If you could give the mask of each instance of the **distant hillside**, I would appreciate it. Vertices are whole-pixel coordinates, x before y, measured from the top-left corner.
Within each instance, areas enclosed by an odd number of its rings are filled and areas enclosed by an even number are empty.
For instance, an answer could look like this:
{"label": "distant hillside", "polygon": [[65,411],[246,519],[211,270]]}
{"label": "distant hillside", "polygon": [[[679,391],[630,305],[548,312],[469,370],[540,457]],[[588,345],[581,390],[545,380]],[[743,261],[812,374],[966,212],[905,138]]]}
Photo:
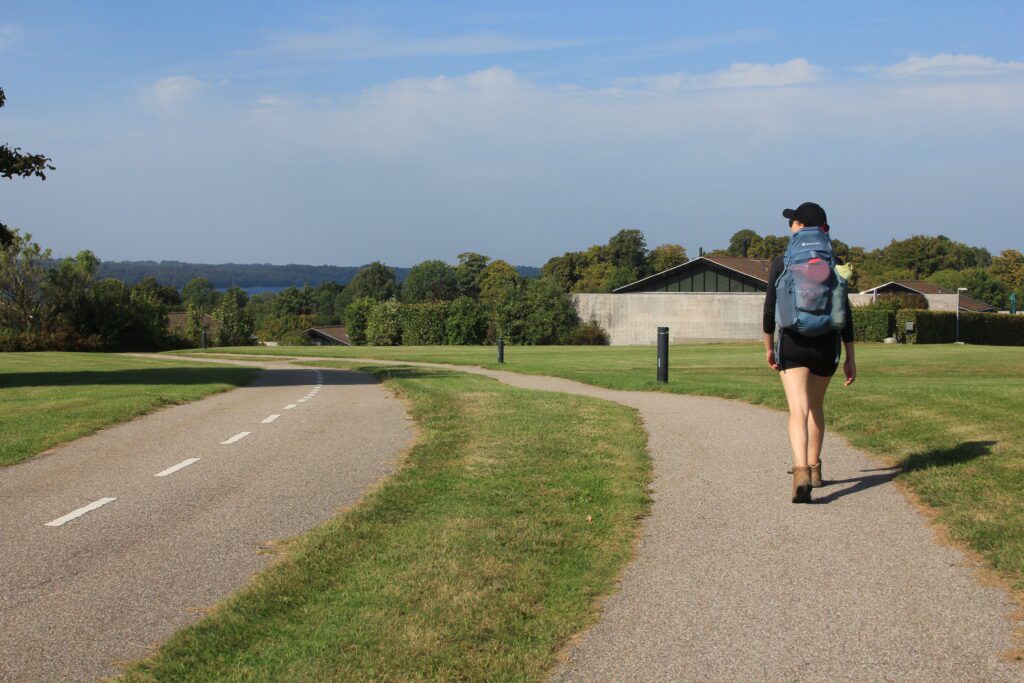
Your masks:
{"label": "distant hillside", "polygon": [[[101,263],[98,274],[100,278],[113,277],[132,285],[149,276],[155,277],[160,284],[171,285],[180,288],[189,281],[197,277],[204,277],[210,280],[214,287],[222,289],[233,285],[245,288],[284,288],[290,286],[317,285],[323,282],[349,283],[363,266],[316,266],[296,264],[283,265],[261,264],[201,264],[172,261],[106,261]],[[517,272],[526,277],[539,277],[540,268],[527,266],[516,266]],[[400,281],[405,280],[410,268],[394,267],[396,278]]]}

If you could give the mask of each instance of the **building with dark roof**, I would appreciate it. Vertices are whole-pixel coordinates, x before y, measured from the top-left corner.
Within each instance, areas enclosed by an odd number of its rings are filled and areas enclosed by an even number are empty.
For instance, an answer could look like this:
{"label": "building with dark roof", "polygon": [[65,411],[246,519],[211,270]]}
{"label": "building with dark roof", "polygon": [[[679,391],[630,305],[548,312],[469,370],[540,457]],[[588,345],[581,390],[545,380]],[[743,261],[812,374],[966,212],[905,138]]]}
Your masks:
{"label": "building with dark roof", "polygon": [[[871,295],[872,299],[882,295],[888,295],[904,293],[911,293],[923,296],[929,303],[929,308],[935,310],[953,310],[953,298],[959,293],[938,286],[931,282],[919,280],[900,280],[889,282],[861,292],[862,295]],[[996,312],[997,308],[961,293],[960,292],[957,303],[960,310],[971,312]],[[935,301],[940,299],[949,300],[949,306],[937,307],[931,304]]]}
{"label": "building with dark roof", "polygon": [[615,289],[615,293],[651,292],[704,293],[766,293],[771,261],[727,256],[701,256],[692,260]]}
{"label": "building with dark roof", "polygon": [[309,338],[313,345],[339,345],[350,346],[352,345],[344,325],[339,326],[333,326],[315,327],[304,330],[303,335]]}

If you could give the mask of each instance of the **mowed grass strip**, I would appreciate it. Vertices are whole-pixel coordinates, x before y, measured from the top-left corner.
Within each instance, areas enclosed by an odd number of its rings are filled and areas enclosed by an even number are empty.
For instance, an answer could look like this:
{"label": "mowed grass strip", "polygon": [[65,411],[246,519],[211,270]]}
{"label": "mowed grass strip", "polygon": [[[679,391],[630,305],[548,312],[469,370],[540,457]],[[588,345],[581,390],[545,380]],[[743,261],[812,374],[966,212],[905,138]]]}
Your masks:
{"label": "mowed grass strip", "polygon": [[[165,644],[154,658],[134,665],[127,680],[540,680],[570,636],[596,619],[596,597],[609,593],[629,558],[639,522],[648,507],[649,462],[643,428],[632,409],[593,399],[511,388],[486,378],[432,369],[370,367],[409,400],[420,433],[404,467],[355,508],[288,544],[281,560],[259,575],[253,584]],[[339,444],[339,466],[344,466],[343,444]]]}
{"label": "mowed grass strip", "polygon": [[[859,380],[850,388],[841,387],[841,370],[827,396],[826,413],[830,429],[845,435],[854,446],[892,457],[903,470],[898,477],[925,503],[938,511],[937,521],[947,526],[952,537],[969,545],[1024,591],[1024,348],[950,345],[902,345],[858,344]],[[656,384],[654,347],[506,347],[506,365],[497,366],[495,347],[284,347],[259,349],[264,353],[326,357],[366,357],[465,364],[562,377],[616,389],[657,390],[732,398],[785,410],[785,400],[777,374],[767,368],[761,346],[753,344],[679,345],[670,349],[670,383],[666,386]],[[249,352],[253,349],[218,349]]]}
{"label": "mowed grass strip", "polygon": [[258,370],[250,368],[201,364],[185,361],[136,358],[108,354],[43,352],[25,353],[0,353],[0,465],[14,464],[55,446],[140,415],[165,405],[190,401],[248,383]]}

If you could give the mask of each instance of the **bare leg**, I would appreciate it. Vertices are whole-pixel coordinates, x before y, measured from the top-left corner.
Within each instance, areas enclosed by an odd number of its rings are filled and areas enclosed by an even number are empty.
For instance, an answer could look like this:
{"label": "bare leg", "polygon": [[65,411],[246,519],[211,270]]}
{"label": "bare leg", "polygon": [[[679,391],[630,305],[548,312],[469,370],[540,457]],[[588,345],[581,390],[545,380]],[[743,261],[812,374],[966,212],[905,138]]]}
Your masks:
{"label": "bare leg", "polygon": [[809,391],[808,385],[810,373],[808,369],[803,367],[792,367],[780,372],[790,412],[788,427],[789,436],[792,450],[794,467],[808,467],[808,428],[810,408]]}
{"label": "bare leg", "polygon": [[819,460],[825,431],[825,422],[823,405],[825,396],[831,377],[823,377],[809,373],[807,386],[809,411],[807,425],[807,464],[812,466],[817,464]]}

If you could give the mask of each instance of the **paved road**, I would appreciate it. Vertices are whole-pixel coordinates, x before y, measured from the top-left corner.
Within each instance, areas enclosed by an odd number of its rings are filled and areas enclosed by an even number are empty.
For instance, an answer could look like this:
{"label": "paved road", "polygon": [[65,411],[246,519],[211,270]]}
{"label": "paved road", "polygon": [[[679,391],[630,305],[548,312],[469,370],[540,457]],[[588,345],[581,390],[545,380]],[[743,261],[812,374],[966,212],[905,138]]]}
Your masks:
{"label": "paved road", "polygon": [[618,591],[603,604],[603,618],[572,647],[552,677],[557,681],[1024,681],[1024,666],[1004,663],[999,656],[1014,647],[1013,604],[1003,588],[983,587],[961,553],[937,542],[935,532],[890,481],[892,472],[838,438],[827,436],[823,459],[828,486],[815,492],[817,505],[790,504],[789,452],[784,414],[734,401],[651,392],[614,391],[560,379],[449,365],[443,366],[492,377],[513,386],[593,396],[635,407],[645,422],[654,469],[652,514],[644,521],[636,557],[625,572]]}
{"label": "paved road", "polygon": [[333,370],[297,369],[274,362],[252,385],[187,405],[172,407],[63,446],[44,456],[0,470],[0,681],[92,681],[117,672],[117,663],[142,656],[176,630],[199,617],[201,610],[244,585],[271,557],[260,549],[273,540],[293,536],[333,516],[339,508],[355,503],[367,489],[393,470],[413,435],[403,405],[367,375]]}

